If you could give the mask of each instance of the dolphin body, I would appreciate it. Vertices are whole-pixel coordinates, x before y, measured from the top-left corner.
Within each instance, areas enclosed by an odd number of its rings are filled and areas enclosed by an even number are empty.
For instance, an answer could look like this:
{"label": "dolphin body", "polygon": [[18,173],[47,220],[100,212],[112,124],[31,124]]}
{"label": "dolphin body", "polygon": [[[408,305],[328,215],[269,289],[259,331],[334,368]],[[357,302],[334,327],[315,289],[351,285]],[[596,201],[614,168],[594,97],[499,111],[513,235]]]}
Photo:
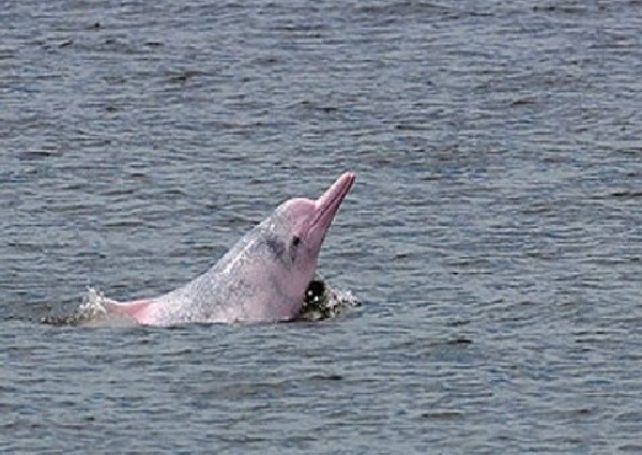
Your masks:
{"label": "dolphin body", "polygon": [[313,280],[321,245],[339,207],[355,181],[355,174],[348,172],[342,175],[316,200],[298,198],[289,200],[280,205],[273,213],[239,240],[217,263],[206,272],[180,288],[154,298],[127,302],[108,301],[106,305],[107,314],[132,318],[140,324],[164,326],[187,323],[202,323],[263,322],[291,320],[299,314],[303,305],[306,287]]}

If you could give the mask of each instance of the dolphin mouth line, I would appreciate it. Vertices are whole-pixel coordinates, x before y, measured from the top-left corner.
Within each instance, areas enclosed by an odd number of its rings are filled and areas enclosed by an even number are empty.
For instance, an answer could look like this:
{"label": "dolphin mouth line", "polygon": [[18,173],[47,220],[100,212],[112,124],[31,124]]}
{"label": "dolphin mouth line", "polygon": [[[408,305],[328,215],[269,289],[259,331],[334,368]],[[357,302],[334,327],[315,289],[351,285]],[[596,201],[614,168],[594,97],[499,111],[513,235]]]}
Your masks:
{"label": "dolphin mouth line", "polygon": [[333,212],[332,217],[334,215],[352,187],[356,177],[354,173],[344,173],[321,197],[322,205],[319,211],[311,223],[311,228],[316,227],[320,221],[325,219],[325,215],[330,211]]}

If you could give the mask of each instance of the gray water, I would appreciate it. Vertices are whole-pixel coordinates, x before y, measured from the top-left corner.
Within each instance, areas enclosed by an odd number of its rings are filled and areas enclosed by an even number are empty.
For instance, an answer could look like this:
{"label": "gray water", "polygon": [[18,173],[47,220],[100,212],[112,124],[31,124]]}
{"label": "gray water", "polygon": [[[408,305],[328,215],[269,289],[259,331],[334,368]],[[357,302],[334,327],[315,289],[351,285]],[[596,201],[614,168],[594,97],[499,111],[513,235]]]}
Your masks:
{"label": "gray water", "polygon": [[[641,453],[642,447],[642,4],[638,1],[379,1],[375,2],[51,1],[3,2],[0,23],[0,451],[279,453]],[[137,327],[54,327],[38,323],[43,316],[74,311],[91,286],[118,300],[145,297],[168,291],[207,269],[246,231],[288,197],[316,196],[344,170],[356,171],[357,181],[325,242],[319,270],[332,287],[355,294],[363,306],[323,322],[255,325],[192,325],[168,329]]]}

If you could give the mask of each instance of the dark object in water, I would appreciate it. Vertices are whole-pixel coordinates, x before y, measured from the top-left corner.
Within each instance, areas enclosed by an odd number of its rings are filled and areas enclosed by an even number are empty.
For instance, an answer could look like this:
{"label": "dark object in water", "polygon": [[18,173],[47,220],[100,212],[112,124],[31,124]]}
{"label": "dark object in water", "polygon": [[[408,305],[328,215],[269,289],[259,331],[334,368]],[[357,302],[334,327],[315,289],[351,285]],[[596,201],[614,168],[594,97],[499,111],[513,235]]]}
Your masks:
{"label": "dark object in water", "polygon": [[335,296],[333,296],[331,291],[320,278],[316,278],[311,281],[306,289],[304,296],[304,303],[298,316],[294,320],[303,321],[315,321],[329,318],[334,316],[340,311],[339,304]]}
{"label": "dark object in water", "polygon": [[322,280],[318,279],[313,279],[309,284],[306,290],[304,298],[304,305],[309,304],[313,304],[319,301],[325,296],[326,288],[325,284]]}

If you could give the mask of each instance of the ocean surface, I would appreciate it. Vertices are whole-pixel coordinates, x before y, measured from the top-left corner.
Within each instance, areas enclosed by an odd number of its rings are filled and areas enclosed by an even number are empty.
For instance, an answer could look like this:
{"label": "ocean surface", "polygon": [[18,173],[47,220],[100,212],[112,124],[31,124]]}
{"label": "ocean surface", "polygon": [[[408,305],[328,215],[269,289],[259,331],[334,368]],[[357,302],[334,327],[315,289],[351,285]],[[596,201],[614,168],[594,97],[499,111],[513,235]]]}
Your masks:
{"label": "ocean surface", "polygon": [[[642,1],[442,1],[115,1],[5,1],[0,12],[0,452],[347,454],[402,453],[642,453]],[[170,328],[50,326],[39,322],[44,316],[74,312],[92,288],[121,300],[153,296],[171,290],[206,270],[248,230],[288,197],[316,197],[345,170],[357,172],[357,182],[342,207],[321,251],[319,272],[331,287],[355,295],[362,305],[324,321],[250,325],[189,325]]]}

